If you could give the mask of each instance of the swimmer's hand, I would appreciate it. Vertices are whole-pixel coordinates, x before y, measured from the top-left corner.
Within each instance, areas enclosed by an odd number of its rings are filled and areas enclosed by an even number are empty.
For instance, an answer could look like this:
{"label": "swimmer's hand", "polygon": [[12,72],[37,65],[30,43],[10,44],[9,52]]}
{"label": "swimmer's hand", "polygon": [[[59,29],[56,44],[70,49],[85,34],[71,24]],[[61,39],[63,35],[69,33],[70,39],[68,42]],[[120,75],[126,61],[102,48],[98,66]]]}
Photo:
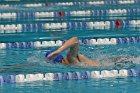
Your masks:
{"label": "swimmer's hand", "polygon": [[3,71],[7,69],[8,68],[0,68],[0,71]]}
{"label": "swimmer's hand", "polygon": [[57,50],[48,55],[46,59],[54,59],[61,53]]}

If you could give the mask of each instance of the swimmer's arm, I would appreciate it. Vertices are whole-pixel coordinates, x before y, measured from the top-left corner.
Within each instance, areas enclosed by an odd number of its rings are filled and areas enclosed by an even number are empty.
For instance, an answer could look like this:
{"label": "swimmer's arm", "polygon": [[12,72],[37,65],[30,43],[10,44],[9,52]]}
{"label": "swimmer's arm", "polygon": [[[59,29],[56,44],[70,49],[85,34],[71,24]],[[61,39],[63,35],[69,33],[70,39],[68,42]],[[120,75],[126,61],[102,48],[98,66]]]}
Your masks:
{"label": "swimmer's arm", "polygon": [[0,68],[0,71],[7,70],[7,69],[11,69],[19,67],[30,66],[34,66],[36,64],[27,63],[29,64],[18,64],[11,66],[3,68]]}
{"label": "swimmer's arm", "polygon": [[56,50],[57,51],[60,53],[65,50],[76,45],[77,44],[79,44],[79,41],[77,37],[74,37],[70,39],[65,42],[61,47]]}
{"label": "swimmer's arm", "polygon": [[[55,56],[67,49],[70,48],[70,50],[76,52],[75,54],[78,53],[79,44],[79,41],[77,37],[74,37],[68,40],[59,48],[55,51],[48,55],[49,56],[45,59],[47,59],[51,57]],[[77,45],[78,47],[74,47]]]}
{"label": "swimmer's arm", "polygon": [[13,68],[25,66],[34,66],[35,64],[28,63],[26,64],[17,64],[9,67],[12,68]]}

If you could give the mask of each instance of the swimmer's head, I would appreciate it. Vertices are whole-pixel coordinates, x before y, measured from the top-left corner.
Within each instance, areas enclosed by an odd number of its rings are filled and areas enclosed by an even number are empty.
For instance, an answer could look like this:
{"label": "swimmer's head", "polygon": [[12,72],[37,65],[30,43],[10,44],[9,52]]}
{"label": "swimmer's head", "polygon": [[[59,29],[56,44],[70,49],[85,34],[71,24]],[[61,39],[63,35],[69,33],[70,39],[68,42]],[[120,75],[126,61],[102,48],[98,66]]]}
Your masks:
{"label": "swimmer's head", "polygon": [[[55,59],[51,58],[48,59],[48,61],[51,61],[52,59],[53,63],[61,63],[63,59],[63,57],[60,53]],[[48,53],[47,51],[45,57],[49,57],[47,56],[52,53],[52,51],[48,51]]]}

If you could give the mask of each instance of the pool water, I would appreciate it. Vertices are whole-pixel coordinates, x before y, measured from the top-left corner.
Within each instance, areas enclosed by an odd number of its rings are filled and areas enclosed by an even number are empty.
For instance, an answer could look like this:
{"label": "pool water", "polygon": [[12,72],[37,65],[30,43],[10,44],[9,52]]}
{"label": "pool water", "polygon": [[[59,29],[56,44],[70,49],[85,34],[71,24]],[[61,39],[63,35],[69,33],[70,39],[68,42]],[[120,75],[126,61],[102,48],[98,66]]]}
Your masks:
{"label": "pool water", "polygon": [[[9,75],[25,74],[46,73],[69,72],[76,71],[80,72],[89,71],[97,71],[117,69],[139,69],[140,65],[139,60],[140,62],[140,44],[133,43],[135,44],[128,44],[106,45],[96,45],[80,44],[80,52],[93,60],[94,60],[102,64],[98,67],[74,66],[65,66],[60,64],[56,64],[46,63],[44,60],[45,53],[49,50],[54,50],[59,48],[55,46],[53,47],[39,48],[34,47],[32,48],[18,48],[0,49],[0,75]],[[82,80],[73,80],[51,81],[42,81],[26,82],[9,84],[9,83],[0,85],[0,93],[40,93],[38,92],[47,93],[97,93],[139,93],[140,90],[139,85],[140,77],[138,76],[136,77],[131,77],[109,78],[92,79]],[[33,41],[56,40],[66,40],[76,35],[79,39],[98,38],[108,38],[131,37],[138,37],[140,33],[140,24],[136,25],[126,24],[117,29],[115,25],[108,28],[101,28],[98,24],[98,28],[94,27],[92,28],[84,27],[80,25],[79,27],[75,25],[76,23],[74,25],[68,28],[64,29],[47,29],[36,27],[35,28],[27,27],[23,29],[14,31],[10,29],[6,30],[2,30],[0,27],[0,42],[5,43],[12,42]],[[118,19],[125,22],[133,20],[140,20],[139,13],[140,11],[132,11],[135,13],[126,14],[118,15],[120,14],[112,15],[106,15],[100,14],[92,16],[87,15],[83,16],[67,16],[47,17],[37,18],[34,16],[30,16],[22,14],[17,14],[18,18],[2,18],[0,15],[0,25],[19,24],[35,24],[56,23],[60,23],[64,22],[69,23],[74,22],[85,22],[114,21]],[[0,9],[0,13],[10,12],[14,12],[18,13],[27,12],[29,13],[34,12],[42,12],[46,11],[48,12],[52,11],[58,12],[63,11],[65,12],[83,10],[94,10],[117,9],[139,9],[139,2],[132,4],[120,5],[122,4],[106,5],[94,5],[96,6],[88,5],[81,5],[77,3],[77,5],[72,6],[52,5],[57,2],[48,1],[49,3],[43,0],[38,1],[38,3],[46,4],[48,6],[34,7],[28,7],[24,4],[31,4],[34,2],[24,1],[14,2],[10,2],[2,1]],[[109,62],[111,57],[118,56],[123,55],[132,57],[133,64],[129,63],[127,64],[122,62],[122,65],[116,66],[114,61]],[[10,7],[1,6],[6,4]],[[61,54],[65,55],[67,51],[66,51]],[[60,2],[66,2],[65,0]],[[78,2],[80,1],[72,1],[74,2]],[[109,2],[109,0],[104,1]]]}
{"label": "pool water", "polygon": [[138,93],[139,89],[139,77],[134,77],[136,78],[129,77],[131,78],[114,79],[110,79],[94,80],[90,80],[72,81],[58,81],[44,82],[38,81],[40,82],[25,83],[19,84],[5,85],[0,88],[1,89],[1,93],[7,93],[11,92],[20,93],[18,92],[25,93],[23,92],[30,93],[36,93],[40,92],[47,93],[60,93],[58,92],[65,93],[65,92],[72,93],[82,93],[86,92],[91,93],[93,92],[98,93],[103,93],[101,92],[108,93],[130,93],[134,92]]}
{"label": "pool water", "polygon": [[[73,80],[53,81],[40,81],[30,82],[11,84],[2,84],[0,88],[1,93],[7,93],[11,92],[16,93],[25,93],[23,92],[30,93],[36,93],[40,92],[47,93],[54,93],[58,92],[66,93],[64,92],[72,93],[70,92],[77,93],[75,92],[82,93],[86,92],[90,93],[95,92],[101,93],[105,91],[106,91],[106,93],[117,93],[130,93],[134,92],[138,93],[139,91],[139,77],[125,77],[123,78],[108,78],[98,79],[78,80]],[[90,71],[112,69],[116,69],[113,64],[113,66],[109,64],[111,64],[112,63],[104,64],[106,65],[101,67],[95,68],[80,67],[74,66],[65,66],[58,64],[55,65],[53,64],[46,63],[44,60],[45,51],[48,50],[53,49],[57,49],[55,48],[51,48],[49,49],[18,49],[2,50],[0,51],[1,55],[1,63],[0,67],[3,68],[8,68],[1,71],[1,75],[8,74],[16,74],[45,73],[50,72],[54,73],[58,72],[79,71]],[[112,46],[89,46],[83,45],[85,46],[81,46],[81,53],[82,53],[95,60],[102,59],[106,59],[114,55],[121,55],[125,54],[126,55],[130,55],[135,57],[134,62],[136,65],[131,67],[131,64],[127,66],[126,65],[122,65],[122,67],[118,68],[117,69],[121,69],[125,68],[126,69],[135,68],[139,69],[140,65],[139,64],[139,56],[140,52],[139,49],[139,45],[126,45],[116,46],[118,45]],[[19,64],[30,64],[28,63],[34,64],[31,66],[23,66],[11,67],[11,66]],[[108,62],[104,61],[102,61],[106,63]]]}

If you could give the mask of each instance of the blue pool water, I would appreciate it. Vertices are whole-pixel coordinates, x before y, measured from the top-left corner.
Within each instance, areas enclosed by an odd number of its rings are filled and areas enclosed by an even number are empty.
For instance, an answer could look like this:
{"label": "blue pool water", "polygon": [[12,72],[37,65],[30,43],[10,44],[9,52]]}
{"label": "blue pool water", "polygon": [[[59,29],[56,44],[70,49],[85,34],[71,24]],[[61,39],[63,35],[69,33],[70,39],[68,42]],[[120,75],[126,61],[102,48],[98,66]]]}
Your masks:
{"label": "blue pool water", "polygon": [[[81,80],[77,80],[49,81],[40,81],[30,82],[11,84],[2,84],[0,88],[1,93],[6,93],[10,91],[10,92],[19,93],[19,92],[24,93],[24,92],[29,93],[34,93],[32,92],[39,93],[37,92],[51,93],[62,92],[62,93],[66,92],[71,93],[71,92],[75,93],[77,92],[81,93],[86,92],[90,93],[94,91],[95,93],[97,92],[101,93],[104,91],[112,93],[113,90],[113,93],[130,93],[134,92],[138,93],[139,91],[139,76],[137,77],[112,78],[96,79]],[[102,61],[108,63],[103,66],[104,67],[94,68],[81,67],[71,66],[55,65],[53,64],[45,63],[44,58],[44,54],[46,50],[46,49],[39,50],[33,49],[13,49],[7,50],[9,49],[5,50],[0,50],[1,56],[1,68],[5,68],[7,67],[10,69],[5,69],[1,71],[2,76],[3,75],[8,74],[16,74],[45,73],[50,72],[54,73],[58,72],[79,71],[91,71],[98,70],[111,69],[115,69],[111,64],[106,61]],[[135,46],[136,45],[124,45],[122,46],[97,46],[99,47],[91,46],[81,46],[81,52],[88,56],[89,57],[95,60],[102,59],[107,59],[113,55],[123,54],[128,55],[135,56],[135,61],[134,61],[136,65],[131,67],[131,65],[121,65],[123,66],[116,69],[121,69],[126,68],[126,69],[135,68],[139,69],[140,65],[139,64],[139,56],[140,52],[139,49],[139,45]],[[10,67],[17,64],[26,64],[24,63],[28,63],[35,64],[32,66]]]}
{"label": "blue pool water", "polygon": [[[26,42],[30,41],[35,42],[35,41],[66,40],[76,35],[80,39],[85,39],[96,38],[94,39],[103,38],[114,38],[135,37],[139,37],[140,33],[140,23],[131,25],[129,21],[136,20],[140,20],[140,16],[139,14],[140,10],[139,1],[135,0],[135,3],[129,4],[119,4],[117,0],[113,0],[112,2],[108,0],[103,0],[109,4],[103,5],[88,5],[88,3],[83,4],[81,3],[75,3],[75,5],[69,6],[57,5],[57,2],[47,1],[41,0],[37,2],[45,5],[38,7],[28,7],[24,4],[31,4],[35,2],[28,2],[30,1],[8,2],[2,0],[0,4],[0,42],[8,44],[10,42]],[[92,59],[100,63],[101,65],[100,67],[96,67],[74,66],[66,66],[59,64],[52,64],[44,62],[44,58],[46,51],[50,50],[54,50],[59,48],[55,46],[51,47],[35,48],[37,47],[27,48],[26,47],[22,48],[8,47],[0,50],[0,75],[16,75],[20,74],[53,73],[75,72],[94,71],[126,69],[139,69],[140,53],[140,45],[138,41],[135,43],[129,43],[112,45],[97,45],[81,44],[80,52]],[[40,93],[38,92],[47,93],[100,93],[139,93],[140,90],[139,85],[140,77],[138,76],[136,77],[121,77],[105,78],[81,80],[73,80],[51,81],[37,81],[31,82],[13,83],[9,84],[9,83],[0,84],[0,93]],[[118,56],[120,55],[131,56],[132,58],[133,64],[129,63],[124,63],[122,62],[120,66],[115,65],[115,62],[110,60],[113,56]],[[64,28],[52,29],[54,27],[47,29],[44,26],[44,24],[50,24],[52,23],[66,23],[68,27]],[[90,28],[87,22],[100,22],[103,21],[107,21],[111,22],[111,25],[106,27],[106,26],[101,27],[98,25]],[[105,11],[110,9],[126,9],[128,13],[107,14],[103,12],[97,12],[101,10]],[[67,14],[71,11],[79,11],[82,10],[90,10],[96,14],[84,15],[77,15]],[[37,17],[34,12],[56,12],[56,15],[52,17],[53,16]],[[5,25],[10,25],[13,24],[18,24],[22,25],[22,29],[10,29]],[[16,13],[16,18],[10,17],[4,17],[1,13],[10,13]],[[123,22],[121,28],[116,28],[115,22],[118,18]],[[63,16],[61,16],[57,13],[62,11],[66,14]],[[67,54],[63,51],[63,55]],[[31,26],[30,24],[37,24]],[[91,2],[89,1],[82,1],[85,2]],[[75,0],[74,2],[80,2]],[[66,1],[60,1],[65,3]],[[67,1],[68,3],[72,1]],[[81,25],[76,25],[79,23]],[[4,25],[4,28],[1,26]],[[4,6],[7,4],[8,6]],[[50,27],[53,25],[49,25]],[[17,66],[20,64],[21,66]],[[30,65],[23,65],[28,64]]]}

